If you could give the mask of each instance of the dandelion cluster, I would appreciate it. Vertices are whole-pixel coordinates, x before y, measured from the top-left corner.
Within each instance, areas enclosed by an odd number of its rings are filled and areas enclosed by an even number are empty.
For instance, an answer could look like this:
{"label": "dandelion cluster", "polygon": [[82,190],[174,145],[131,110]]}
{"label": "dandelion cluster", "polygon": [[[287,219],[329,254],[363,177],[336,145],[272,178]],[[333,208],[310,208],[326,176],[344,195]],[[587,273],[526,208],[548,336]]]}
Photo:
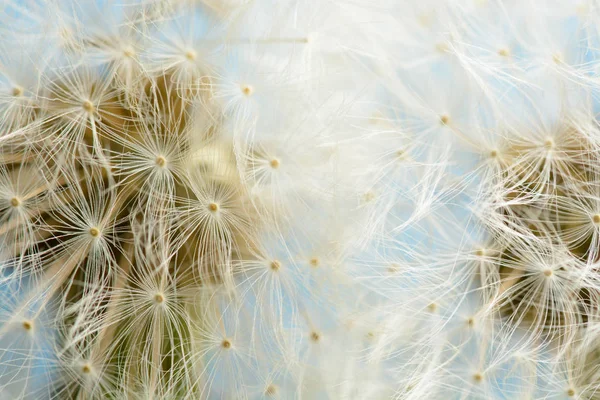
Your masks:
{"label": "dandelion cluster", "polygon": [[0,374],[0,399],[600,399],[600,126],[597,115],[600,91],[600,7],[594,0],[64,0],[5,0],[0,7]]}

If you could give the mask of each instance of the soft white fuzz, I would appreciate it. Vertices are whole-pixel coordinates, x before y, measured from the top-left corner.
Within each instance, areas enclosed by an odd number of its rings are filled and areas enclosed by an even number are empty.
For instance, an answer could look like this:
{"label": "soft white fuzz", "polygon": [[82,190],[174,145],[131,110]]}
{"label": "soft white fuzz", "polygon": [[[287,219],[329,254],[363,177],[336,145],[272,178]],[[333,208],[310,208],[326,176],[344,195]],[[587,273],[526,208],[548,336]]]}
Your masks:
{"label": "soft white fuzz", "polygon": [[597,116],[600,91],[600,8],[595,0],[523,0],[5,0],[0,8],[0,295],[0,399],[599,399],[600,381],[600,127]]}

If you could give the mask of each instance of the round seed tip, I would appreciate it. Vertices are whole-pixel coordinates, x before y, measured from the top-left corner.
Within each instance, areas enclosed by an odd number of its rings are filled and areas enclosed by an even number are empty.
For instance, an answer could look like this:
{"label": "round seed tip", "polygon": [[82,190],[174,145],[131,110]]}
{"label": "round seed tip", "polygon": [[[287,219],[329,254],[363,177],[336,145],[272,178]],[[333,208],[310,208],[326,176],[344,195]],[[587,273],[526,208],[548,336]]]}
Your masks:
{"label": "round seed tip", "polygon": [[467,323],[469,327],[473,327],[475,325],[475,321],[473,317],[471,317],[467,319]]}
{"label": "round seed tip", "polygon": [[309,262],[312,267],[316,267],[319,266],[319,259],[315,257],[311,258]]}
{"label": "round seed tip", "polygon": [[450,117],[448,115],[444,114],[440,116],[440,123],[443,125],[447,125],[449,123],[450,119]]}
{"label": "round seed tip", "polygon": [[32,330],[33,326],[33,322],[28,320],[24,321],[23,320],[22,326],[24,330],[28,331]]}
{"label": "round seed tip", "polygon": [[374,200],[376,196],[372,191],[370,191],[364,194],[364,201],[366,202],[370,202]]}
{"label": "round seed tip", "polygon": [[15,86],[12,90],[12,94],[14,97],[18,97],[22,95],[23,93],[23,88],[19,86]]}
{"label": "round seed tip", "polygon": [[492,158],[496,158],[498,155],[498,151],[496,150],[491,150],[490,153],[490,157]]}
{"label": "round seed tip", "polygon": [[320,339],[320,334],[317,332],[313,331],[310,336],[312,341],[314,342],[318,342]]}
{"label": "round seed tip", "polygon": [[88,364],[84,364],[81,369],[84,374],[88,374],[91,373],[91,366]]}
{"label": "round seed tip", "polygon": [[544,270],[544,275],[547,277],[549,277],[553,275],[553,271],[551,269],[548,269]]}
{"label": "round seed tip", "polygon": [[244,95],[249,96],[253,94],[253,87],[249,85],[242,85],[241,90]]}
{"label": "round seed tip", "polygon": [[557,52],[552,55],[552,60],[557,64],[559,64],[563,62],[563,58],[561,54]]}
{"label": "round seed tip", "polygon": [[436,50],[441,53],[447,52],[449,49],[448,45],[445,43],[437,43],[435,46]]}
{"label": "round seed tip", "polygon": [[554,148],[555,144],[553,139],[551,138],[547,138],[545,142],[544,141],[544,146],[549,150]]}
{"label": "round seed tip", "polygon": [[231,342],[228,340],[226,339],[222,341],[221,346],[222,348],[227,349],[231,348]]}
{"label": "round seed tip", "polygon": [[273,260],[270,264],[270,268],[274,271],[278,271],[281,267],[281,263],[277,260]]}
{"label": "round seed tip", "polygon": [[15,197],[13,197],[10,201],[11,206],[14,207],[18,207],[21,203],[19,199]]}
{"label": "round seed tip", "polygon": [[186,59],[187,59],[191,61],[195,60],[197,56],[197,53],[193,50],[187,50],[185,54]]}
{"label": "round seed tip", "polygon": [[213,202],[209,204],[208,207],[211,212],[215,212],[219,210],[219,208],[218,204],[217,204]]}
{"label": "round seed tip", "polygon": [[100,234],[99,228],[93,227],[89,229],[89,234],[93,237],[98,237]]}
{"label": "round seed tip", "polygon": [[133,58],[135,54],[135,51],[131,48],[127,48],[123,50],[123,54],[124,56],[129,58]]}
{"label": "round seed tip", "polygon": [[280,166],[280,161],[277,159],[272,159],[269,164],[270,164],[271,168],[276,169]]}
{"label": "round seed tip", "polygon": [[164,302],[165,300],[165,298],[163,294],[162,293],[158,293],[154,295],[154,301],[158,304],[160,304]]}
{"label": "round seed tip", "polygon": [[600,224],[600,214],[596,214],[592,216],[592,219],[595,224]]}
{"label": "round seed tip", "polygon": [[482,257],[485,256],[486,252],[485,249],[481,248],[480,248],[475,251],[475,255],[478,257]]}
{"label": "round seed tip", "polygon": [[567,391],[567,395],[570,397],[576,396],[575,395],[575,390],[573,388],[569,388]]}
{"label": "round seed tip", "polygon": [[271,384],[272,385],[268,385],[265,391],[265,395],[268,396],[272,396],[276,395],[277,391],[277,387]]}
{"label": "round seed tip", "polygon": [[473,380],[478,383],[482,381],[483,379],[483,375],[480,373],[475,373],[473,376]]}
{"label": "round seed tip", "polygon": [[82,107],[85,111],[90,113],[94,111],[94,107],[91,101],[87,100],[82,103]]}
{"label": "round seed tip", "polygon": [[157,166],[163,168],[167,163],[167,161],[164,156],[159,155],[159,156],[156,157],[155,162]]}
{"label": "round seed tip", "polygon": [[502,48],[498,50],[498,55],[502,56],[503,57],[508,57],[510,55],[510,51],[506,48]]}

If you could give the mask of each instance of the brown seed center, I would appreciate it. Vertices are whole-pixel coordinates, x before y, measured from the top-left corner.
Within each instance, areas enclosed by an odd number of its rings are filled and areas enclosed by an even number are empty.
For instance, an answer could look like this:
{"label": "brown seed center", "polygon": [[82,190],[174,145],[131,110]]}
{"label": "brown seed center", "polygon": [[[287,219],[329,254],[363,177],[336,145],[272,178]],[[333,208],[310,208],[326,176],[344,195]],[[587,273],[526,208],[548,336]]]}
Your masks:
{"label": "brown seed center", "polygon": [[320,334],[317,332],[313,331],[310,336],[312,341],[317,342],[320,340]]}
{"label": "brown seed center", "polygon": [[274,396],[277,392],[277,387],[273,385],[268,385],[265,391],[265,395],[270,396]]}
{"label": "brown seed center", "polygon": [[278,271],[281,267],[281,263],[277,260],[273,260],[270,264],[270,268],[274,271]]}
{"label": "brown seed center", "polygon": [[249,85],[243,85],[241,89],[242,93],[247,96],[249,96],[253,94],[253,87]]}
{"label": "brown seed center", "polygon": [[188,50],[185,54],[186,59],[188,59],[190,61],[194,61],[196,59],[197,55],[195,51],[193,50]]}
{"label": "brown seed center", "polygon": [[90,113],[94,111],[94,107],[92,103],[88,100],[87,100],[82,103],[82,107],[86,112]]}
{"label": "brown seed center", "polygon": [[157,156],[155,160],[155,162],[157,166],[162,168],[167,164],[167,160],[162,156]]}

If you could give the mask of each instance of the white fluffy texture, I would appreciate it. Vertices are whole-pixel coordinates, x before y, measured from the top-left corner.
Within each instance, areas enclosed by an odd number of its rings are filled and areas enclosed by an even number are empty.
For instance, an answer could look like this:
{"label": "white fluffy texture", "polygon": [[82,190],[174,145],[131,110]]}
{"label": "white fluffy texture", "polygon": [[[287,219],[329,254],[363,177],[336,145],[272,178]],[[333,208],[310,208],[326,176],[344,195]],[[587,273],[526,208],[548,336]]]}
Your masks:
{"label": "white fluffy texture", "polygon": [[[60,100],[61,106],[44,121],[68,114],[54,155],[56,159],[107,114],[92,118],[79,105],[86,99],[98,104],[116,94],[96,86],[93,99],[71,97],[52,83],[57,76],[71,76],[75,94],[86,95],[86,75],[96,73],[117,76],[122,93],[135,101],[138,76],[169,72],[174,86],[198,108],[207,106],[200,93],[209,86],[227,144],[233,148],[237,168],[226,172],[238,176],[261,224],[256,249],[218,270],[231,275],[222,283],[177,291],[177,278],[157,268],[186,243],[192,231],[218,239],[255,222],[227,212],[232,195],[186,172],[183,160],[206,164],[219,150],[199,140],[192,155],[176,140],[153,136],[153,124],[142,127],[143,136],[114,139],[136,150],[123,159],[117,148],[89,150],[101,163],[114,162],[116,176],[138,175],[147,191],[175,203],[175,180],[188,178],[194,197],[174,211],[181,236],[172,240],[152,239],[159,255],[150,256],[135,288],[115,288],[125,298],[115,315],[134,315],[131,344],[142,343],[137,358],[122,360],[125,375],[138,363],[155,363],[152,334],[194,349],[158,379],[140,374],[94,378],[96,370],[85,362],[116,363],[92,352],[86,339],[107,328],[102,293],[88,285],[77,312],[97,322],[76,322],[67,334],[61,321],[72,311],[66,299],[44,300],[43,328],[14,332],[27,309],[2,308],[0,398],[114,398],[293,399],[600,399],[600,274],[599,270],[600,176],[600,128],[597,124],[599,78],[600,10],[596,1],[488,0],[199,0],[3,1],[0,28],[0,146],[34,130],[35,142],[44,141],[49,127],[33,114],[34,104]],[[103,269],[116,268],[108,247],[118,223],[104,220],[113,199],[107,191],[93,197],[84,214],[71,211],[72,204],[88,201],[77,198],[51,210],[75,234],[59,253],[93,247],[94,256],[87,259],[87,272],[101,279]],[[14,179],[15,170],[0,169],[1,230],[19,217],[28,222],[0,235],[8,247],[34,237],[30,221],[42,206],[65,198],[37,199],[15,211],[11,201],[34,180],[32,171],[23,171],[25,183]],[[15,279],[43,280],[29,260],[15,260],[6,249],[2,295],[21,308],[31,283],[14,293]],[[87,235],[88,226],[104,228],[107,235]],[[155,161],[160,155],[171,169],[157,169]],[[224,259],[235,249],[216,247]],[[202,205],[208,201],[223,207],[211,211]],[[54,295],[51,282],[38,286]],[[34,185],[51,185],[35,176]],[[136,384],[135,396],[124,386]],[[525,195],[510,195],[526,186]],[[56,340],[59,331],[67,343]]]}

